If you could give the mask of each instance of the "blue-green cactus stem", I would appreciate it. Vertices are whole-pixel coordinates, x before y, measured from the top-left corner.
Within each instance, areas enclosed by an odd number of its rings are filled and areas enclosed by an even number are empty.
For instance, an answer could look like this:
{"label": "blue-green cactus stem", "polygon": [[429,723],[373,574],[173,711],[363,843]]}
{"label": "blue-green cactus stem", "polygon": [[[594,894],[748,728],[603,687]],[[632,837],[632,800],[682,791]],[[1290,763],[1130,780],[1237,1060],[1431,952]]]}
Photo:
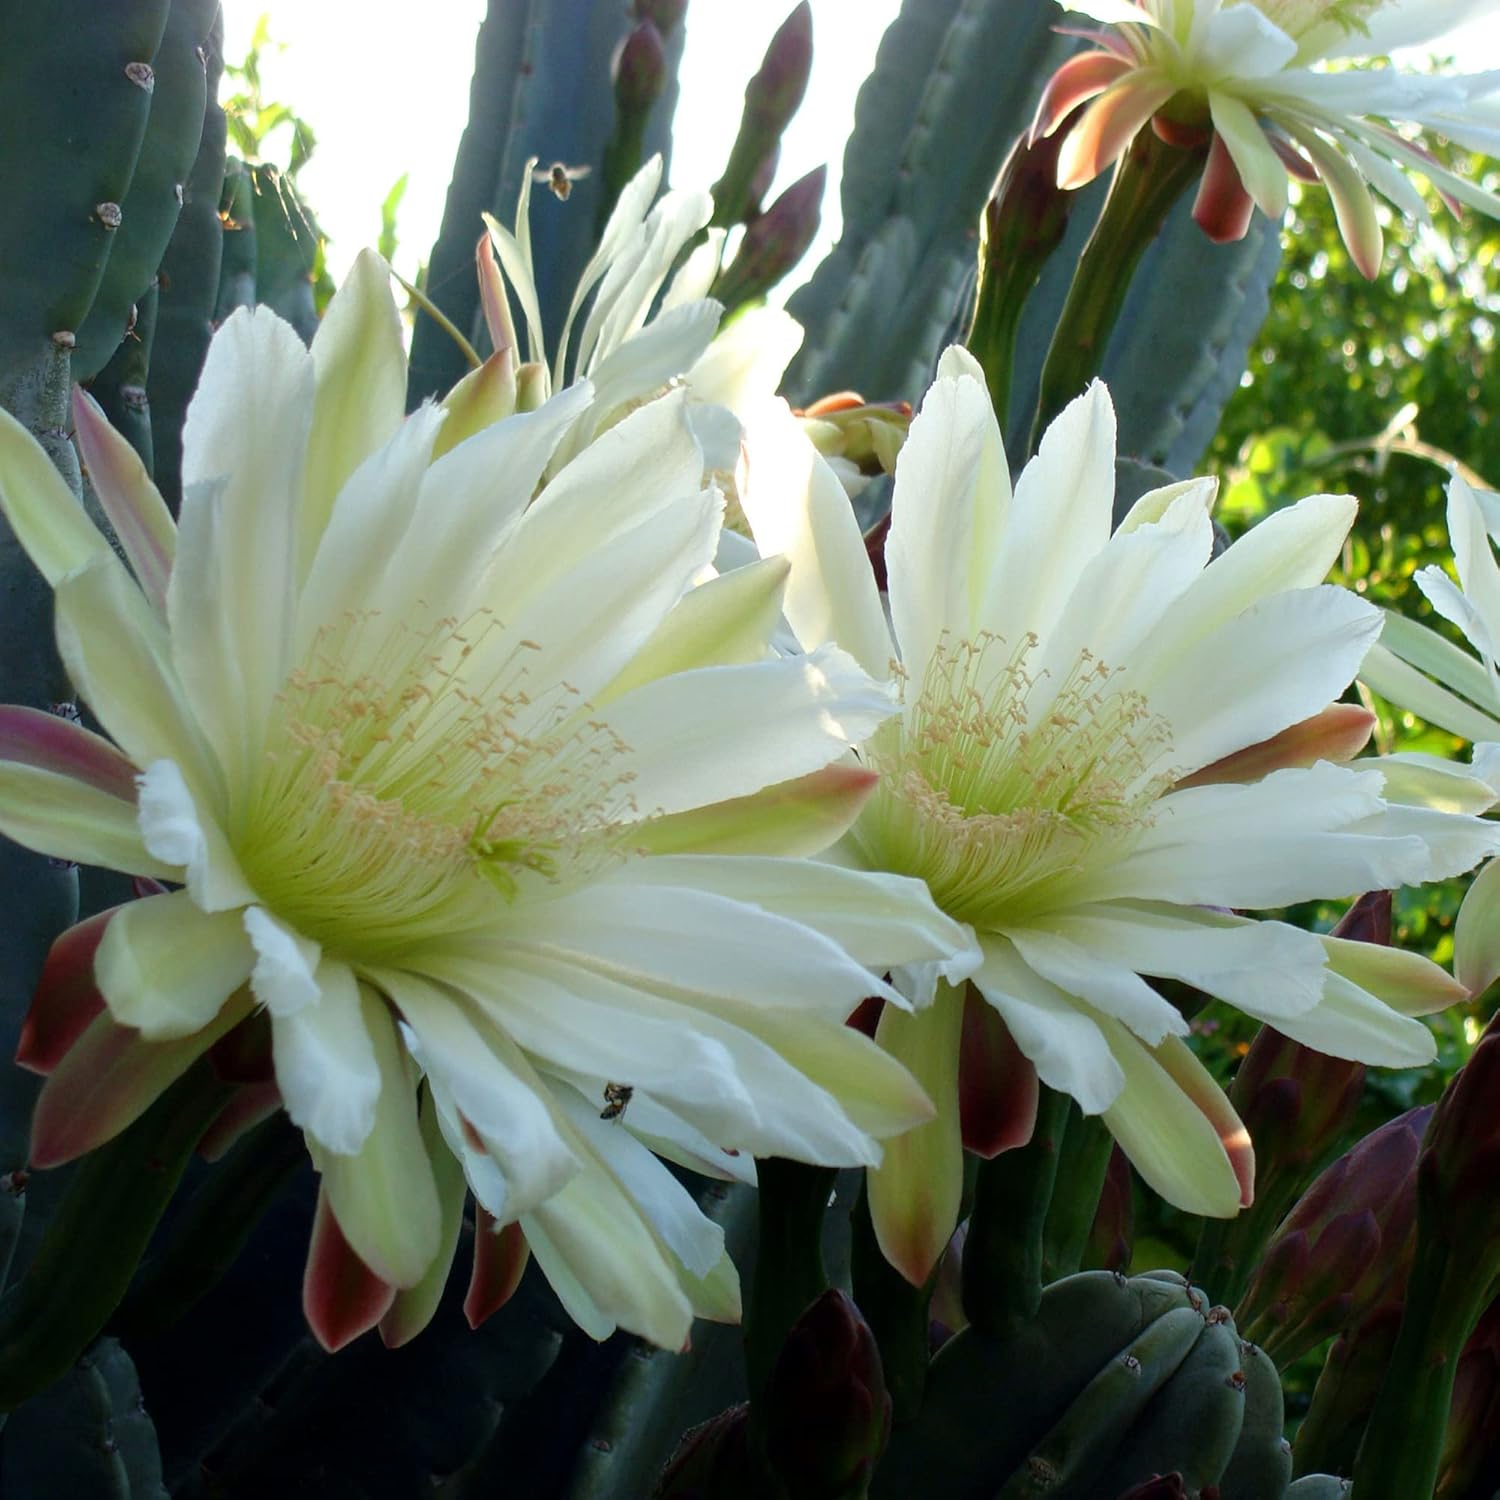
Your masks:
{"label": "blue-green cactus stem", "polygon": [[293,326],[305,342],[310,342],[318,323],[315,295],[315,277],[324,236],[288,174],[267,163],[248,167],[254,225],[254,301],[270,307]]}
{"label": "blue-green cactus stem", "polygon": [[157,289],[158,309],[147,387],[151,417],[154,478],[174,514],[180,498],[181,434],[188,403],[196,386],[213,328],[212,319],[221,269],[223,230],[219,212],[225,165],[226,121],[216,96],[222,68],[222,16],[216,15],[205,46],[205,109],[198,152],[188,176],[179,218],[159,268]]}
{"label": "blue-green cactus stem", "polygon": [[12,1415],[0,1444],[0,1492],[9,1500],[166,1500],[160,1455],[152,1422],[141,1403],[140,1386],[128,1355],[116,1341],[102,1338],[81,1355],[56,1384]]}
{"label": "blue-green cactus stem", "polygon": [[239,158],[229,157],[225,161],[219,215],[223,230],[222,255],[213,319],[215,324],[221,323],[239,307],[254,306],[258,299],[256,282],[257,254],[256,191],[251,168]]}
{"label": "blue-green cactus stem", "polygon": [[99,403],[110,423],[129,441],[149,473],[153,467],[153,444],[148,387],[149,370],[159,305],[159,294],[154,282],[136,304],[134,321],[109,361],[90,384],[90,393]]}
{"label": "blue-green cactus stem", "polygon": [[1061,14],[1053,0],[907,0],[881,40],[874,70],[859,90],[841,181],[843,231],[833,251],[787,303],[808,334],[783,383],[789,399],[802,406],[833,390],[858,389],[871,401],[914,399],[924,387],[954,321],[960,291],[975,265],[976,225],[1006,155],[1030,124],[1043,81],[1076,44],[1054,30]]}
{"label": "blue-green cactus stem", "polygon": [[24,1277],[0,1298],[0,1410],[9,1411],[65,1373],[97,1334],[121,1300],[148,1241],[203,1131],[224,1105],[229,1091],[204,1059],[191,1068],[134,1123],[112,1141],[90,1153],[74,1173],[63,1202],[52,1217],[44,1239]]}
{"label": "blue-green cactus stem", "polygon": [[1291,1446],[1284,1437],[1284,1398],[1276,1365],[1261,1347],[1244,1341],[1240,1347],[1240,1368],[1245,1376],[1244,1413],[1238,1441],[1219,1481],[1220,1500],[1260,1500],[1261,1496],[1280,1496],[1290,1481],[1293,1467]]}
{"label": "blue-green cactus stem", "polygon": [[173,0],[161,41],[151,61],[154,77],[148,122],[129,189],[121,203],[121,223],[113,236],[109,256],[88,314],[78,330],[73,359],[73,378],[85,383],[104,367],[127,336],[133,313],[153,283],[185,198],[187,179],[199,149],[207,100],[207,41],[218,10],[217,0]]}
{"label": "blue-green cactus stem", "polygon": [[0,65],[0,167],[0,266],[4,267],[5,295],[0,310],[0,402],[5,402],[6,369],[38,360],[47,341],[62,333],[75,337],[89,310],[119,229],[151,108],[155,77],[152,65],[168,18],[168,0],[102,5],[95,0],[30,0],[6,7]]}

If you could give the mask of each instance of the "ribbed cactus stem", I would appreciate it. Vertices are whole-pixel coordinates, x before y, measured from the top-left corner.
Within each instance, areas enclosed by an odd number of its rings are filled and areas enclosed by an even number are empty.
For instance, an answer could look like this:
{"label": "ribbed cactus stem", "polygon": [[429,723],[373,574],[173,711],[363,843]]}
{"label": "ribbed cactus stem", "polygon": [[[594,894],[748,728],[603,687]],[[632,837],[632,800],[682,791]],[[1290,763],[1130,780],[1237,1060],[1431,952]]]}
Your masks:
{"label": "ribbed cactus stem", "polygon": [[1080,261],[1050,345],[1041,376],[1038,405],[1029,450],[1035,452],[1047,427],[1098,371],[1139,259],[1156,235],[1171,208],[1202,167],[1199,152],[1164,144],[1152,131],[1141,131],[1120,161],[1104,209]]}
{"label": "ribbed cactus stem", "polygon": [[1048,1210],[1051,1203],[1070,1102],[1068,1096],[1042,1087],[1031,1142],[981,1163],[977,1171],[974,1204],[963,1260],[963,1297],[965,1312],[976,1329],[993,1337],[1005,1336],[1033,1316],[1040,1300],[1043,1284],[1043,1238]]}

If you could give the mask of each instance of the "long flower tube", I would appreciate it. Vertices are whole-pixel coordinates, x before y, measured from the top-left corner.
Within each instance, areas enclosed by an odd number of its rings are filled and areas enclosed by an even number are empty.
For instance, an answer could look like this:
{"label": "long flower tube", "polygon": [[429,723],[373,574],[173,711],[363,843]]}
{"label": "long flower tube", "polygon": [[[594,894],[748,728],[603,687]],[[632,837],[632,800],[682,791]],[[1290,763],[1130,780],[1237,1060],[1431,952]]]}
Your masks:
{"label": "long flower tube", "polygon": [[1102,29],[1083,33],[1092,46],[1069,59],[1048,82],[1033,131],[1044,137],[1068,123],[1058,159],[1058,185],[1078,188],[1114,164],[1147,124],[1170,144],[1208,149],[1193,212],[1208,236],[1219,241],[1241,238],[1256,207],[1278,223],[1287,207],[1289,178],[1327,186],[1350,257],[1366,278],[1378,274],[1384,244],[1371,189],[1414,220],[1429,217],[1411,176],[1423,177],[1448,200],[1500,217],[1500,198],[1446,165],[1408,126],[1469,150],[1493,153],[1500,145],[1500,75],[1424,76],[1387,67],[1332,71],[1322,65],[1333,59],[1370,58],[1430,40],[1467,20],[1497,11],[1495,0],[1066,0],[1065,8],[1100,23]]}

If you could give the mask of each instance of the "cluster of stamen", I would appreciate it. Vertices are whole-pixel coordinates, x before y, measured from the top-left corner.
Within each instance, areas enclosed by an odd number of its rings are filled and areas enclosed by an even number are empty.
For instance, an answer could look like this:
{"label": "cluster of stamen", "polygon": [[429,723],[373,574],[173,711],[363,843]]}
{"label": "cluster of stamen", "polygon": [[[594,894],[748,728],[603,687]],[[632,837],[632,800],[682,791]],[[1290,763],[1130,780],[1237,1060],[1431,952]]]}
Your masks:
{"label": "cluster of stamen", "polygon": [[1328,24],[1335,25],[1348,33],[1363,33],[1367,31],[1367,18],[1389,0],[1239,0],[1239,3],[1251,3],[1286,35],[1295,39],[1300,38],[1315,27]]}
{"label": "cluster of stamen", "polygon": [[[481,924],[498,897],[513,902],[528,882],[573,883],[619,856],[618,825],[633,815],[628,773],[618,766],[624,747],[571,685],[532,683],[527,662],[542,649],[534,642],[509,639],[503,623],[484,611],[465,621],[445,617],[419,632],[366,613],[325,630],[284,685],[251,808],[247,809],[235,850],[263,901],[302,932],[337,953],[374,959],[425,936]],[[351,678],[343,663],[355,639],[377,641],[367,670]]]}
{"label": "cluster of stamen", "polygon": [[1171,740],[1165,722],[1103,662],[1084,650],[1061,683],[1026,668],[1038,640],[1030,634],[1012,651],[996,636],[955,643],[945,636],[926,669],[915,703],[877,735],[868,752],[882,780],[854,832],[873,866],[924,877],[940,907],[982,928],[999,926],[1043,908],[1104,844],[1115,849],[1146,825],[1156,798],[1171,784],[1172,773],[1162,765]]}

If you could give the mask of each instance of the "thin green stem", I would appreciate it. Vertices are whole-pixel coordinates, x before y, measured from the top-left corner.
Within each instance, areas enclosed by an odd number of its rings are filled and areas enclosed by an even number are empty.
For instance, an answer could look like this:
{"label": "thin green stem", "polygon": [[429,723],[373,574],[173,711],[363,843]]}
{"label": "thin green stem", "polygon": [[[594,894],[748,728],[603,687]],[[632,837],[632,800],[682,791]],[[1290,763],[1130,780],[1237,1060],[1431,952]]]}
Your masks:
{"label": "thin green stem", "polygon": [[1098,1209],[1113,1146],[1113,1138],[1100,1116],[1085,1116],[1075,1102],[1070,1102],[1061,1154],[1068,1161],[1068,1169],[1056,1180],[1043,1231],[1042,1273],[1045,1284],[1074,1273],[1080,1267]]}
{"label": "thin green stem", "polygon": [[894,1423],[899,1426],[914,1421],[921,1404],[929,1362],[929,1307],[936,1282],[937,1270],[922,1287],[915,1287],[890,1265],[880,1248],[869,1211],[867,1194],[862,1186],[854,1212],[852,1228],[851,1271],[853,1297],[870,1328],[879,1349],[886,1386],[892,1400]]}
{"label": "thin green stem", "polygon": [[1034,454],[1047,427],[1098,371],[1140,257],[1161,228],[1167,214],[1203,164],[1200,152],[1166,145],[1149,129],[1140,131],[1118,165],[1102,214],[1085,248],[1049,348],[1041,377],[1038,406],[1029,449]]}
{"label": "thin green stem", "polygon": [[753,1402],[763,1391],[788,1332],[805,1310],[829,1285],[821,1248],[822,1223],[836,1177],[836,1169],[810,1166],[778,1158],[766,1158],[757,1162],[759,1218],[755,1270],[745,1311],[743,1327],[749,1388]]}
{"label": "thin green stem", "polygon": [[1043,1234],[1053,1191],[1070,1102],[1069,1097],[1042,1086],[1033,1136],[1026,1146],[1007,1151],[980,1165],[963,1260],[963,1301],[966,1314],[979,1332],[1001,1338],[1034,1316],[1043,1287]]}

